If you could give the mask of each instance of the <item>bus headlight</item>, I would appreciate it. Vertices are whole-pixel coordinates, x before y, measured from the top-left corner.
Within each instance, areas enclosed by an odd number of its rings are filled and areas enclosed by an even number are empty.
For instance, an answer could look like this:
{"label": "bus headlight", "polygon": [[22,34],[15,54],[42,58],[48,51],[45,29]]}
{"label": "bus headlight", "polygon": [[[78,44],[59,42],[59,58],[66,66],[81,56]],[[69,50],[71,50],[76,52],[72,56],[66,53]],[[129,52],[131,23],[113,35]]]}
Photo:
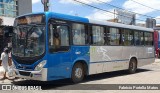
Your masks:
{"label": "bus headlight", "polygon": [[43,68],[46,63],[46,60],[44,60],[38,64],[35,68],[35,71],[39,71]]}

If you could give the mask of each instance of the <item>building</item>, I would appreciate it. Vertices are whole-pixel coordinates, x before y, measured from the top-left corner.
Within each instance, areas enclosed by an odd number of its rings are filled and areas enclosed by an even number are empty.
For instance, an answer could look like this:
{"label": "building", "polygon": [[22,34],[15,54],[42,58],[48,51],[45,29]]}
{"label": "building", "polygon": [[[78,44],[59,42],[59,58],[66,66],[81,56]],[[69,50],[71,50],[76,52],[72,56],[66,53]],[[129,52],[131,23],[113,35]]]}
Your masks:
{"label": "building", "polygon": [[13,25],[15,17],[28,13],[32,13],[32,0],[0,0],[0,53],[2,52],[4,47],[9,46],[10,46],[11,39],[11,35],[8,33],[11,33],[13,30]]}
{"label": "building", "polygon": [[106,21],[118,23],[118,19],[116,18],[112,19],[110,19]]}

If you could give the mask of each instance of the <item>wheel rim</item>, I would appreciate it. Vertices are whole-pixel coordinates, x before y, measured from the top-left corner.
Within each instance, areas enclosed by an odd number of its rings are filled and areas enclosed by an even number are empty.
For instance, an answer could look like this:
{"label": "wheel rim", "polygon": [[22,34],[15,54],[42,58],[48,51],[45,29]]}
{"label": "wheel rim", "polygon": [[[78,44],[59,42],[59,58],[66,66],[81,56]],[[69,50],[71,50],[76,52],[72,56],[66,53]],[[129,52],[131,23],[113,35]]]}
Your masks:
{"label": "wheel rim", "polygon": [[75,77],[77,78],[81,78],[83,73],[81,68],[76,68],[75,73]]}

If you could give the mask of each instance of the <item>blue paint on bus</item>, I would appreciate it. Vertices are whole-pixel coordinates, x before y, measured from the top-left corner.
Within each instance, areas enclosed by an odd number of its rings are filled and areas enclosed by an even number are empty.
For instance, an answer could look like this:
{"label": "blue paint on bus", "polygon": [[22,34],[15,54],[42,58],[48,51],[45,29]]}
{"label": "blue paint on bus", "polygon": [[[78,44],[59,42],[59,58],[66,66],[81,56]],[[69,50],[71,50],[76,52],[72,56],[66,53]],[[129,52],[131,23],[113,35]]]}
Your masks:
{"label": "blue paint on bus", "polygon": [[[26,71],[34,71],[35,67],[41,62],[44,60],[47,60],[47,62],[45,66],[42,68],[47,68],[47,81],[51,80],[55,80],[60,79],[69,78],[71,77],[72,69],[75,63],[79,61],[83,61],[88,66],[90,60],[89,51],[90,46],[77,46],[71,45],[69,49],[69,51],[65,52],[61,52],[49,53],[49,49],[48,44],[49,46],[48,39],[49,38],[48,33],[49,29],[48,24],[49,19],[52,18],[65,20],[84,23],[89,23],[89,20],[87,18],[83,18],[75,16],[66,15],[57,13],[49,12],[45,12],[47,13],[35,13],[24,15],[23,16],[41,14],[45,14],[46,29],[45,35],[46,33],[45,44],[45,52],[44,57],[43,57],[37,61],[30,65],[22,64],[20,64],[14,60],[14,55],[13,57],[13,61],[16,67],[16,69]],[[75,54],[76,52],[80,52],[80,54]],[[23,17],[22,16],[18,16],[21,17]]]}

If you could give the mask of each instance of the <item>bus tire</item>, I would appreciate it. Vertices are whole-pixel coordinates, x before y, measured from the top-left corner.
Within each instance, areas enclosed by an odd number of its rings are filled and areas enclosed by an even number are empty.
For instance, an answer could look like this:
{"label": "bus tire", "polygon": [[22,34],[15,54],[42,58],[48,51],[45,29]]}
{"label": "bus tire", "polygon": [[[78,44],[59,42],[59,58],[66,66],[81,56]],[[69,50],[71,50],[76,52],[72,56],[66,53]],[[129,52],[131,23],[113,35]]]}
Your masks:
{"label": "bus tire", "polygon": [[85,73],[84,69],[83,64],[79,62],[75,64],[72,70],[72,72],[71,79],[73,83],[77,83],[82,81],[84,77],[84,71]]}
{"label": "bus tire", "polygon": [[129,67],[128,72],[131,74],[135,73],[137,68],[137,63],[136,59],[132,58],[129,63]]}

